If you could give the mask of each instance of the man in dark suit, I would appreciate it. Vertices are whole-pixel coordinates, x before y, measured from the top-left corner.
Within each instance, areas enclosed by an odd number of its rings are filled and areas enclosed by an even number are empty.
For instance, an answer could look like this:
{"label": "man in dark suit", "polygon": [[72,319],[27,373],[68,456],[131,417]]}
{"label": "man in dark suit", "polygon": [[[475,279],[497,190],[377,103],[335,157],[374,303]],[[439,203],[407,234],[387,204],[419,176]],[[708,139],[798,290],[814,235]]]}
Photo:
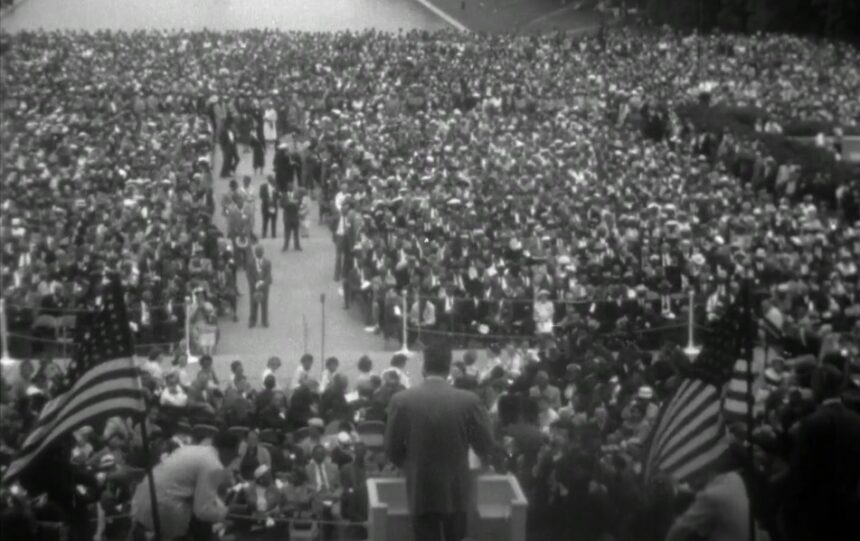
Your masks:
{"label": "man in dark suit", "polygon": [[416,541],[460,541],[465,538],[470,486],[468,453],[470,446],[482,460],[489,456],[494,446],[488,415],[476,394],[451,387],[446,381],[451,366],[451,350],[442,344],[431,344],[424,350],[424,381],[422,385],[395,394],[389,403],[385,447],[389,459],[397,466],[405,471],[408,499]]}
{"label": "man in dark suit", "polygon": [[237,146],[236,136],[231,124],[227,122],[224,127],[221,134],[222,162],[221,177],[226,178],[235,173],[237,167],[239,162],[239,156]]}
{"label": "man in dark suit", "polygon": [[300,242],[300,223],[301,219],[300,214],[301,201],[298,192],[298,187],[281,193],[283,210],[284,232],[284,242],[282,247],[282,251],[288,251],[291,237],[292,235],[294,247],[298,252],[302,250]]}
{"label": "man in dark suit", "polygon": [[266,238],[267,232],[270,228],[273,239],[277,237],[277,216],[280,196],[273,176],[269,175],[267,179],[267,183],[261,184],[259,192],[259,196],[262,214],[262,233],[261,238]]}
{"label": "man in dark suit", "polygon": [[813,392],[820,405],[819,409],[802,422],[797,438],[789,474],[789,489],[786,493],[786,530],[791,540],[810,541],[817,539],[838,541],[855,539],[860,527],[860,415],[846,408],[839,398],[845,381],[842,372],[834,366],[824,365],[817,368],[813,376]]}
{"label": "man in dark suit", "polygon": [[262,327],[268,327],[268,301],[269,289],[272,282],[271,263],[268,259],[264,258],[264,251],[262,246],[258,244],[254,248],[254,257],[247,262],[246,269],[246,273],[249,285],[250,309],[250,314],[249,327],[256,327],[258,306],[261,313]]}
{"label": "man in dark suit", "polygon": [[284,193],[288,190],[293,181],[294,171],[294,166],[288,150],[287,145],[282,143],[277,148],[274,160],[274,167],[276,178],[276,185],[279,192]]}

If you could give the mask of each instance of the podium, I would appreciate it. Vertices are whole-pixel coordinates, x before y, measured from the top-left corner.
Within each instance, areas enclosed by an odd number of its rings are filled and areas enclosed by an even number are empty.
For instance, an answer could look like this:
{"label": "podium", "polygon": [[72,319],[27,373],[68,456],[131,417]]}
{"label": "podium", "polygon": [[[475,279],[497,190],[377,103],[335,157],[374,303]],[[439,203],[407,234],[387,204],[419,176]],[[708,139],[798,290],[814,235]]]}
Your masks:
{"label": "podium", "polygon": [[[483,474],[475,476],[472,489],[474,508],[470,510],[468,523],[469,537],[479,541],[526,541],[526,529],[527,501],[516,478],[512,475]],[[407,501],[405,479],[401,477],[393,478],[372,478],[367,480],[369,508],[368,541],[414,541]]]}

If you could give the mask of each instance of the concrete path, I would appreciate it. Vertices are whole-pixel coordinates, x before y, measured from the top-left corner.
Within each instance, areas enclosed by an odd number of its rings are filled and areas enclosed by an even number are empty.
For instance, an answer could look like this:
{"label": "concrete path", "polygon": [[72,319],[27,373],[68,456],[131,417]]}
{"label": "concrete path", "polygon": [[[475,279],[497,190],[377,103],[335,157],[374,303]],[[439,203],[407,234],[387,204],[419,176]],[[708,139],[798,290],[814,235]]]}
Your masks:
{"label": "concrete path", "polygon": [[435,30],[447,27],[446,23],[413,0],[26,0],[15,11],[4,18],[0,27],[9,31],[24,29],[82,29],[86,30],[107,29],[117,30],[181,28],[199,30],[206,28],[216,30],[258,28],[276,28],[285,30],[324,31],[357,30],[372,28],[390,32],[413,29]]}
{"label": "concrete path", "polygon": [[[232,360],[241,359],[252,382],[257,381],[269,356],[278,355],[285,364],[284,376],[292,374],[302,354],[309,351],[318,361],[323,353],[322,311],[324,306],[326,318],[324,356],[337,356],[343,365],[349,367],[346,374],[355,376],[354,366],[360,355],[369,354],[377,366],[387,365],[393,352],[386,352],[384,340],[379,336],[364,331],[364,324],[357,310],[344,311],[338,283],[333,281],[334,249],[329,228],[317,225],[318,209],[316,202],[311,202],[310,238],[301,239],[303,251],[281,251],[283,240],[282,223],[279,223],[278,238],[261,239],[266,255],[272,262],[273,281],[269,302],[269,328],[248,328],[249,305],[248,286],[244,272],[240,272],[238,283],[242,295],[239,300],[239,321],[234,323],[226,319],[221,319],[221,336],[216,359],[217,368],[226,375]],[[241,159],[236,177],[241,182],[242,176],[251,175],[254,192],[266,178],[251,174],[251,154],[240,154]],[[221,196],[228,191],[229,179],[215,179],[215,196],[217,208],[216,223],[223,229],[220,205]],[[266,174],[271,173],[272,151],[266,155]],[[255,219],[255,232],[259,237],[261,230],[261,218],[259,214]],[[220,150],[216,155],[214,171],[220,171]],[[396,350],[398,345],[391,341],[389,349]]]}

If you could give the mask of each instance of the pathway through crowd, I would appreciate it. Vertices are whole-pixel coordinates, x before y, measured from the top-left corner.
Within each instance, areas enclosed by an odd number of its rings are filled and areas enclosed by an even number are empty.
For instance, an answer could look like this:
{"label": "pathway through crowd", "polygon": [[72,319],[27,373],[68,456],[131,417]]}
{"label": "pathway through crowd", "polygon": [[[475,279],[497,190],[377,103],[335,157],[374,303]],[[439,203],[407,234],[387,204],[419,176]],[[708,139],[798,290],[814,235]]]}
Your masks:
{"label": "pathway through crowd", "polygon": [[[278,237],[261,240],[267,258],[271,259],[273,279],[269,300],[269,328],[248,328],[249,304],[248,287],[244,272],[240,272],[238,282],[240,292],[238,322],[234,323],[227,318],[220,320],[221,335],[216,357],[216,370],[227,377],[231,360],[241,359],[252,384],[256,384],[269,356],[278,355],[284,363],[282,380],[292,374],[302,354],[309,351],[317,359],[316,368],[320,367],[319,359],[323,353],[323,337],[322,314],[324,304],[326,320],[324,354],[337,356],[350,378],[354,382],[356,360],[363,354],[369,354],[377,367],[387,365],[392,353],[386,350],[384,341],[380,336],[365,332],[363,322],[357,309],[344,310],[338,283],[333,280],[335,251],[330,231],[326,225],[318,225],[318,204],[310,200],[310,237],[301,239],[303,251],[281,251],[283,240],[282,216],[279,212]],[[272,174],[273,151],[269,150],[266,156],[266,167],[264,176],[252,174],[250,153],[240,154],[241,160],[235,177],[240,184],[245,175],[251,176],[254,194],[265,180],[265,174]],[[225,230],[220,198],[229,191],[229,179],[217,178],[221,161],[219,149],[214,165],[215,179],[216,223],[221,230]],[[254,227],[255,235],[261,234],[261,218],[258,206]],[[391,341],[388,350],[394,350],[398,345]]]}

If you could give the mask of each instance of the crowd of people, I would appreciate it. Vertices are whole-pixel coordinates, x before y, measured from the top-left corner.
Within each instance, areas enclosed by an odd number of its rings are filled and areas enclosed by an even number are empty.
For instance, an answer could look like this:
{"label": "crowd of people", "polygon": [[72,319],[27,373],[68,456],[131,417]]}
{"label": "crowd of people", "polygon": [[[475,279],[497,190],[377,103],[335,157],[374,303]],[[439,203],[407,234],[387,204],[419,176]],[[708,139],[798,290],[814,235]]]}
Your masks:
{"label": "crowd of people", "polygon": [[[492,340],[488,368],[481,373],[471,352],[452,368],[451,383],[478,392],[493,415],[500,443],[499,468],[515,471],[531,497],[532,526],[594,538],[661,539],[676,514],[671,486],[637,484],[642,444],[685,358],[656,331],[677,324],[692,289],[705,322],[738,295],[741,276],[753,279],[763,315],[778,330],[788,358],[819,354],[826,337],[842,332],[842,341],[823,369],[810,362],[771,362],[761,373],[760,444],[768,474],[796,473],[804,419],[824,399],[855,407],[860,305],[858,183],[833,181],[726,133],[699,132],[676,108],[699,100],[763,110],[761,130],[774,133],[797,119],[813,119],[838,132],[858,124],[860,71],[848,46],[784,36],[677,36],[666,30],[623,27],[588,37],[406,33],[176,32],[24,33],[0,36],[3,65],[2,175],[3,291],[12,331],[30,333],[41,316],[68,315],[83,307],[88,276],[110,268],[122,274],[138,343],[162,343],[143,367],[153,398],[150,419],[157,449],[142,449],[137,429],[124,419],[77,433],[69,456],[85,471],[103,470],[101,512],[112,472],[148,466],[187,442],[212,437],[212,427],[240,427],[247,451],[232,469],[243,484],[230,496],[248,513],[231,527],[268,531],[269,511],[362,521],[366,516],[362,477],[391,469],[358,430],[384,420],[389,397],[411,384],[400,357],[378,375],[366,359],[353,396],[336,360],[326,362],[325,382],[309,378],[311,358],[287,386],[273,357],[259,389],[251,389],[238,363],[229,382],[219,382],[206,355],[192,381],[181,352],[166,371],[160,357],[180,340],[188,306],[202,317],[200,333],[209,333],[220,312],[235,314],[237,267],[254,257],[255,225],[234,175],[239,145],[248,145],[273,201],[280,201],[296,248],[305,192],[316,192],[336,246],[334,279],[342,282],[345,302],[361,304],[368,329],[395,336],[405,317],[411,339],[433,340],[440,332],[466,343]],[[37,372],[27,363],[4,406],[3,443],[11,453],[48,395],[55,365],[46,360]],[[792,539],[784,505],[755,510],[773,537]],[[229,230],[214,228],[212,182],[236,182],[222,206]],[[215,143],[221,148],[223,180],[213,180],[210,162]],[[274,209],[263,202],[263,236]],[[335,488],[335,475],[353,491]]]}

